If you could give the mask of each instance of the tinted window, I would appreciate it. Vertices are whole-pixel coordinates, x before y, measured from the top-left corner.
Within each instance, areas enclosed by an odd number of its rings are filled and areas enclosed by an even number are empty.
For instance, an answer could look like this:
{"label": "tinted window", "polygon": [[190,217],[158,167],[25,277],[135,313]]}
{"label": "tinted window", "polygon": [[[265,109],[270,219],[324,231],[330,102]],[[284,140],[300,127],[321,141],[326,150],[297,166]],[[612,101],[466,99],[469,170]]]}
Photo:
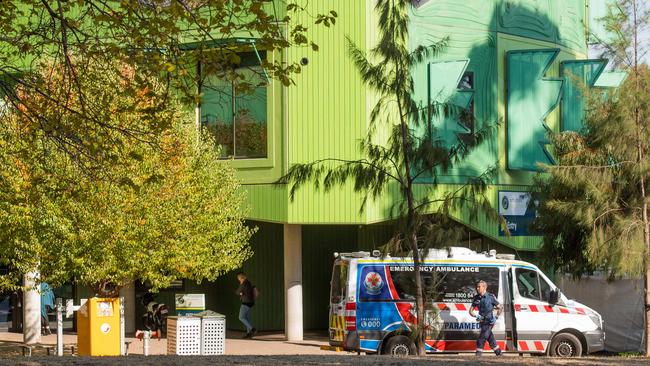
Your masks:
{"label": "tinted window", "polygon": [[539,276],[540,288],[541,301],[550,302],[550,297],[551,287],[546,281],[543,277]]}
{"label": "tinted window", "polygon": [[336,263],[333,269],[331,284],[331,296],[330,303],[338,303],[342,302],[345,296],[345,292],[347,280],[347,271],[348,267],[346,263]]}
{"label": "tinted window", "polygon": [[[499,269],[490,267],[426,266],[421,270],[421,277],[425,300],[438,302],[469,303],[475,294],[475,284],[479,279],[488,282],[488,290],[498,296],[499,274]],[[415,300],[415,280],[412,266],[390,266],[390,275],[400,300]]]}
{"label": "tinted window", "polygon": [[539,278],[537,272],[533,270],[523,269],[516,269],[515,271],[516,279],[519,295],[523,297],[538,300],[540,300],[540,289]]}
{"label": "tinted window", "polygon": [[463,303],[470,302],[476,294],[475,284],[480,280],[486,281],[488,287],[488,291],[498,297],[499,287],[499,269],[492,267],[475,267],[479,272],[447,272],[443,274],[439,290],[440,292],[438,301],[457,303]]}

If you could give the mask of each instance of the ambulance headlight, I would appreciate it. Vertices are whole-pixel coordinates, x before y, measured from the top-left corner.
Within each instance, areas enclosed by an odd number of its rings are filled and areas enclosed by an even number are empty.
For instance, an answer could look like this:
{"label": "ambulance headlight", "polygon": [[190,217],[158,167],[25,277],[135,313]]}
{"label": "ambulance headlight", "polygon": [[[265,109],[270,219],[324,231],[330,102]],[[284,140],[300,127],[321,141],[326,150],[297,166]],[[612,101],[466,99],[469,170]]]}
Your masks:
{"label": "ambulance headlight", "polygon": [[596,326],[598,329],[602,329],[602,318],[598,313],[594,312],[590,312],[589,315],[589,317]]}

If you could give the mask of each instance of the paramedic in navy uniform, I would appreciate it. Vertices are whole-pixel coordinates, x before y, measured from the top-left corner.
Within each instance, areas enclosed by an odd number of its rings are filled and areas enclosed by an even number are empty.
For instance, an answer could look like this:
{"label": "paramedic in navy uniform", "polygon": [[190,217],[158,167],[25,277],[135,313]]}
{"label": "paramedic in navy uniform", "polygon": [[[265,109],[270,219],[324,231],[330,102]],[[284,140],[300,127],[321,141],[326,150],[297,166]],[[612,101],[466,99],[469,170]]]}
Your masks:
{"label": "paramedic in navy uniform", "polygon": [[[494,295],[487,291],[487,283],[481,280],[476,283],[477,294],[474,297],[468,313],[480,323],[480,334],[477,340],[476,355],[481,357],[486,339],[491,348],[498,357],[502,352],[496,342],[492,329],[502,311],[502,307]],[[498,310],[495,317],[494,310]]]}

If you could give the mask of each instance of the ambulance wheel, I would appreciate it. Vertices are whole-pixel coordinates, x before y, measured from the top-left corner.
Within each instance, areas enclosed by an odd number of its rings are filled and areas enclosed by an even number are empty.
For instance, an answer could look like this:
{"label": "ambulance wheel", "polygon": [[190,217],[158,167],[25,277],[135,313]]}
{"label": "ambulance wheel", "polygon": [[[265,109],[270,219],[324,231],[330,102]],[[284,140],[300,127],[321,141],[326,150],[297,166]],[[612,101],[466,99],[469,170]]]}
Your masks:
{"label": "ambulance wheel", "polygon": [[383,354],[394,356],[402,357],[416,354],[416,348],[414,343],[409,337],[401,335],[397,335],[390,338],[385,345]]}
{"label": "ambulance wheel", "polygon": [[568,333],[562,333],[555,336],[552,341],[549,352],[550,356],[555,357],[567,358],[574,357],[580,357],[582,354],[582,345],[580,341],[577,337],[572,334]]}

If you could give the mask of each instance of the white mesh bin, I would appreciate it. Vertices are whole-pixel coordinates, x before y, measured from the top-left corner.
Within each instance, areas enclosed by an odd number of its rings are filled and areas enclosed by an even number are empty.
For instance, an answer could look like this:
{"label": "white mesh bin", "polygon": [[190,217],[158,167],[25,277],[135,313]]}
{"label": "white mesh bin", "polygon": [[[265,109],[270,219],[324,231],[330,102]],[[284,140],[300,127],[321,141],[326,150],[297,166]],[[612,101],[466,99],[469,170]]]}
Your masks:
{"label": "white mesh bin", "polygon": [[201,343],[201,355],[221,355],[225,354],[225,333],[226,327],[225,316],[204,316],[200,318],[202,327],[201,334],[202,338]]}
{"label": "white mesh bin", "polygon": [[184,355],[201,355],[201,319],[196,317],[169,317],[167,323],[167,354]]}

